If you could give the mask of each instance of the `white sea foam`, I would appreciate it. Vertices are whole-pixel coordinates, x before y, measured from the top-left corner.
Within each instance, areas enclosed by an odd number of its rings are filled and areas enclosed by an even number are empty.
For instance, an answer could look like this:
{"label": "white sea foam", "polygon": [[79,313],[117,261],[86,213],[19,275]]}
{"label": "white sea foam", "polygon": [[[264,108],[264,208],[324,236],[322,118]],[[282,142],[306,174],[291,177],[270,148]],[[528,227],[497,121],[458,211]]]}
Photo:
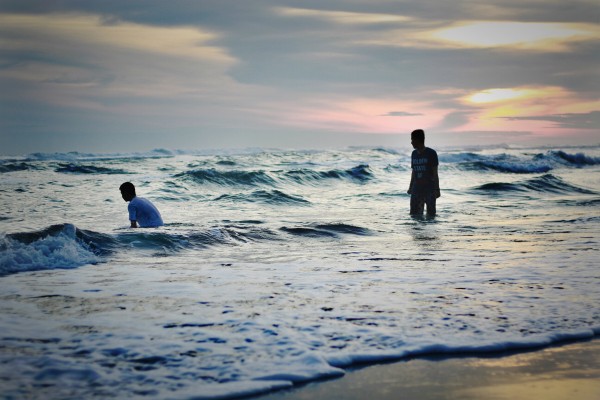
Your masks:
{"label": "white sea foam", "polygon": [[41,237],[29,243],[24,243],[18,240],[7,237],[0,238],[0,275],[45,269],[64,268],[74,268],[99,262],[100,258],[90,250],[86,244],[77,239],[75,226],[71,224],[65,224],[63,230],[56,235],[49,235]]}

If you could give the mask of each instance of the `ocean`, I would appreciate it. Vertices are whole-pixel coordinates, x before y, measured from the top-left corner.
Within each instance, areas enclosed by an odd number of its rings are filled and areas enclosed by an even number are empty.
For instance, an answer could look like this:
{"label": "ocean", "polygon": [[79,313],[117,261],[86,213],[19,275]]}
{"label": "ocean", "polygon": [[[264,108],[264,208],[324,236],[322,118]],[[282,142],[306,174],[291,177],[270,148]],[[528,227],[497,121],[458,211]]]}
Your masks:
{"label": "ocean", "polygon": [[[563,341],[600,336],[600,147],[520,148],[505,147],[438,149],[441,193],[435,218],[409,216],[410,148],[357,148],[305,151],[254,149],[234,151],[184,151],[162,150],[129,154],[39,153],[18,157],[0,157],[0,381],[3,399],[159,398],[170,399],[229,398],[264,393],[304,382],[339,376],[350,366],[430,355],[456,356],[538,348]],[[138,195],[152,200],[166,221],[164,228],[130,229],[126,205],[117,189],[125,180],[135,183]]]}

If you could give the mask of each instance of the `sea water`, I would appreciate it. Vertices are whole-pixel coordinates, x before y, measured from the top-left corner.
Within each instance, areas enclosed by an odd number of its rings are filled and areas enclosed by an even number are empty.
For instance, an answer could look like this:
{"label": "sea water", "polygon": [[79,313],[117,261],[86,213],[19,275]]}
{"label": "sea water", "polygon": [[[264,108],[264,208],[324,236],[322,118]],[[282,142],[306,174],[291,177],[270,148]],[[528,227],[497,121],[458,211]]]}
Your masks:
{"label": "sea water", "polygon": [[[342,375],[348,366],[429,354],[462,354],[538,347],[569,339],[588,338],[600,334],[600,244],[600,147],[520,149],[506,148],[439,149],[441,193],[436,218],[409,217],[410,149],[358,148],[322,151],[251,150],[232,152],[191,152],[160,150],[142,154],[38,154],[0,159],[0,384],[3,398],[226,398],[261,393],[312,380]],[[127,207],[117,187],[126,180],[136,184],[138,195],[150,199],[163,214],[164,228],[129,229]]]}

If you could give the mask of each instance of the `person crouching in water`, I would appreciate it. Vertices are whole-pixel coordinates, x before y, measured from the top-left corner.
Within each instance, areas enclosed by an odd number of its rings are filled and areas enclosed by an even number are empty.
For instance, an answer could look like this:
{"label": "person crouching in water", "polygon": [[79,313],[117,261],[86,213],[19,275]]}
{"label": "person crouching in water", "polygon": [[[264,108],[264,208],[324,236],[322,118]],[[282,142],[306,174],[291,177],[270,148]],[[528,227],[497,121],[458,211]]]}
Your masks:
{"label": "person crouching in water", "polygon": [[138,226],[143,228],[150,227],[158,227],[163,225],[163,221],[159,211],[150,201],[144,198],[136,196],[135,186],[130,182],[125,182],[119,187],[123,199],[130,204],[128,205],[129,219],[131,223],[131,228],[137,228]]}
{"label": "person crouching in water", "polygon": [[427,205],[427,215],[433,217],[436,213],[436,199],[440,197],[440,193],[438,171],[438,157],[436,151],[425,146],[425,132],[421,129],[416,129],[411,134],[411,142],[415,150],[412,152],[411,161],[412,172],[410,185],[407,193],[411,195],[410,206],[410,215],[422,215],[424,210],[424,206]]}

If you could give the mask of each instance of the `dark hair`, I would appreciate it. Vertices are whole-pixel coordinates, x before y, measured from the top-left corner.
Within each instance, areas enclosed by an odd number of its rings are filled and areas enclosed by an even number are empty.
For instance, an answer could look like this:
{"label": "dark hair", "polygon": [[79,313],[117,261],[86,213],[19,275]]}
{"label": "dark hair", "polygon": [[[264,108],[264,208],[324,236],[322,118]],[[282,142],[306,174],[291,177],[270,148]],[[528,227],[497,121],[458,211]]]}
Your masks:
{"label": "dark hair", "polygon": [[125,182],[119,188],[122,193],[130,194],[134,196],[136,196],[135,186],[130,182]]}
{"label": "dark hair", "polygon": [[411,132],[411,138],[420,142],[425,142],[425,132],[421,129],[417,129]]}

